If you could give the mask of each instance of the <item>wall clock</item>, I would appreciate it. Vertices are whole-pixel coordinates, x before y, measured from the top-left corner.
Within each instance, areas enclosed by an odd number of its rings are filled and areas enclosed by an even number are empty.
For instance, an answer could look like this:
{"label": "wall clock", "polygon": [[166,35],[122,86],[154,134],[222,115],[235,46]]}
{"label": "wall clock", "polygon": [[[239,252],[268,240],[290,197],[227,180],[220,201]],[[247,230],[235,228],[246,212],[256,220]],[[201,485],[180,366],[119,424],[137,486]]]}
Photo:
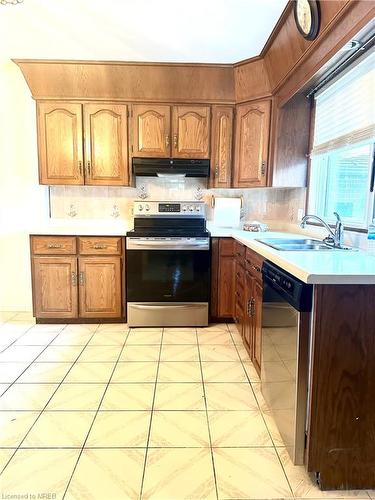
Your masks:
{"label": "wall clock", "polygon": [[315,0],[294,0],[294,16],[297,28],[304,38],[308,40],[314,40],[317,36],[319,31],[320,21],[320,15],[319,2]]}

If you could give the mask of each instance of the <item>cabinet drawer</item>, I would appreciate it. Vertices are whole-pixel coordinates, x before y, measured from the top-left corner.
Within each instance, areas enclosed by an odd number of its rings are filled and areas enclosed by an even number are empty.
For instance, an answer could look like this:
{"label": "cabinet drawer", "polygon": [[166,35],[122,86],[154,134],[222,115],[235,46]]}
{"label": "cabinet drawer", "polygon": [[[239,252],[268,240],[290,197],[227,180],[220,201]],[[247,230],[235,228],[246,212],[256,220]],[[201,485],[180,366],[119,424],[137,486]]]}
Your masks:
{"label": "cabinet drawer", "polygon": [[241,260],[245,257],[245,253],[246,247],[242,244],[237,241],[235,241],[234,251],[235,253],[235,258],[239,260]]}
{"label": "cabinet drawer", "polygon": [[262,256],[252,250],[248,248],[246,248],[246,269],[249,270],[252,275],[256,278],[261,281],[262,279],[262,275],[261,271],[264,259]]}
{"label": "cabinet drawer", "polygon": [[31,236],[31,248],[32,254],[37,255],[69,255],[76,254],[76,238],[73,236],[66,237],[64,236]]}
{"label": "cabinet drawer", "polygon": [[121,255],[122,243],[122,238],[118,237],[78,237],[78,243],[79,253],[83,255]]}
{"label": "cabinet drawer", "polygon": [[234,254],[234,245],[235,241],[231,238],[220,238],[219,243],[219,252],[220,256],[233,256]]}

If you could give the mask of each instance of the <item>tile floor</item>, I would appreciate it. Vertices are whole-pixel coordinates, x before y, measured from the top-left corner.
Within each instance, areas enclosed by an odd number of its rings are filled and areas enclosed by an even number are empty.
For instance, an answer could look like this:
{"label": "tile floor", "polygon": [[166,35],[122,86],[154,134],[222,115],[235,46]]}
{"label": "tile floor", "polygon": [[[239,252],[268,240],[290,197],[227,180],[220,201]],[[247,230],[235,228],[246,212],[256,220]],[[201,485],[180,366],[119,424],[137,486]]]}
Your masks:
{"label": "tile floor", "polygon": [[374,492],[359,491],[322,493],[310,480],[303,468],[292,466],[271,415],[261,397],[259,380],[233,325],[219,324],[204,328],[128,329],[125,324],[77,325],[36,325],[30,313],[0,313],[0,492],[3,499],[15,495],[26,495],[30,498],[60,498],[89,500],[156,499],[167,500],[190,499],[255,499],[326,498],[375,498]]}

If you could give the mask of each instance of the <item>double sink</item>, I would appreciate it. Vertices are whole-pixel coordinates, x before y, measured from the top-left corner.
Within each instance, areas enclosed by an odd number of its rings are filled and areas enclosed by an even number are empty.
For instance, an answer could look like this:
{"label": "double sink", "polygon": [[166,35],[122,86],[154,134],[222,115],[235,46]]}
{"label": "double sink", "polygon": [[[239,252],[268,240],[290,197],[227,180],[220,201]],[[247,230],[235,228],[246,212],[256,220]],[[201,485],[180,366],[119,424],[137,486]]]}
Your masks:
{"label": "double sink", "polygon": [[314,239],[293,239],[271,238],[263,238],[261,239],[257,239],[255,240],[277,250],[286,251],[320,251],[343,250],[349,250],[349,247],[342,247],[338,248],[327,244],[323,241],[318,240]]}

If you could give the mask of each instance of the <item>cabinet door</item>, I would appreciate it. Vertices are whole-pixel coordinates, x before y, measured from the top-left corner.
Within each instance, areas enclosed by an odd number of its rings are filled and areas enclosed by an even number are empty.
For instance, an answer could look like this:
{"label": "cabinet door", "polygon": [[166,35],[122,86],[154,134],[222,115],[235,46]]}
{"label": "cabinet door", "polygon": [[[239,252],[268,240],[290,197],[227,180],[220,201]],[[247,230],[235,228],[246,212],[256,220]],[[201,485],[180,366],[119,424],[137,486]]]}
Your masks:
{"label": "cabinet door", "polygon": [[38,318],[76,318],[78,310],[77,291],[77,261],[76,257],[66,257],[58,256],[56,257],[33,257],[32,262],[33,297],[34,303],[34,315]]}
{"label": "cabinet door", "polygon": [[233,318],[234,314],[235,275],[234,244],[234,240],[231,238],[220,238],[218,245],[218,260],[216,273],[217,273],[216,287],[217,299],[217,317],[222,318]]}
{"label": "cabinet door", "polygon": [[253,329],[253,336],[254,340],[253,349],[253,363],[257,370],[260,376],[261,359],[262,325],[262,305],[263,289],[261,284],[256,280],[254,280],[253,293],[254,302]]}
{"label": "cabinet door", "polygon": [[172,129],[173,133],[172,148],[172,156],[178,158],[209,158],[209,139],[210,117],[210,108],[207,106],[175,106],[173,109]]}
{"label": "cabinet door", "polygon": [[170,106],[162,105],[132,105],[132,134],[133,138],[132,145],[132,156],[137,157],[169,157],[171,152],[170,143],[170,115],[171,111]]}
{"label": "cabinet door", "polygon": [[236,128],[235,161],[234,182],[234,187],[250,187],[265,186],[267,182],[268,152],[269,144],[270,119],[271,103],[270,99],[251,104],[241,105],[237,107]]}
{"label": "cabinet door", "polygon": [[212,146],[211,163],[211,167],[210,186],[216,188],[225,188],[231,186],[232,135],[233,131],[233,108],[230,106],[214,106],[212,112],[212,131],[211,142]]}
{"label": "cabinet door", "polygon": [[251,314],[252,310],[253,294],[254,283],[255,281],[248,270],[246,270],[246,294],[245,313],[245,317],[243,334],[243,338],[245,346],[248,352],[251,359],[253,358],[253,318]]}
{"label": "cabinet door", "polygon": [[121,257],[79,257],[79,313],[80,317],[89,318],[94,318],[121,317],[122,308],[121,279]]}
{"label": "cabinet door", "polygon": [[85,183],[89,185],[128,185],[129,181],[128,165],[127,132],[127,106],[114,104],[93,104],[84,104],[84,124],[85,146]]}
{"label": "cabinet door", "polygon": [[83,168],[83,146],[82,123],[82,105],[77,103],[61,102],[38,102],[37,107],[38,141],[39,161],[39,180],[40,184],[54,185],[79,185],[84,183]]}

